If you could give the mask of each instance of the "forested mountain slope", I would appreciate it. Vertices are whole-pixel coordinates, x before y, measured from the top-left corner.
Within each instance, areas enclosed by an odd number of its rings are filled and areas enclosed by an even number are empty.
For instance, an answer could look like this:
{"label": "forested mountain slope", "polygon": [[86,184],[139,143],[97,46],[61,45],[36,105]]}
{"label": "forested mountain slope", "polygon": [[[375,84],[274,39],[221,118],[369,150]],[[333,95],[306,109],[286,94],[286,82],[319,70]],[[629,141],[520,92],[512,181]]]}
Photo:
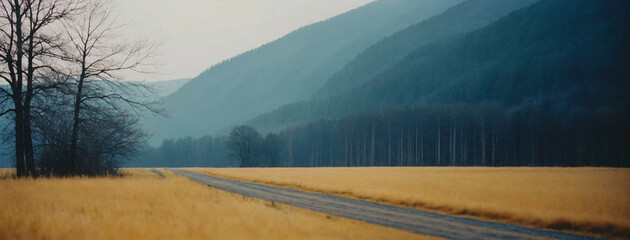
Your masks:
{"label": "forested mountain slope", "polygon": [[436,41],[442,40],[455,35],[473,31],[485,26],[507,15],[515,10],[528,6],[538,0],[468,0],[453,7],[439,15],[411,26],[392,35],[378,42],[361,53],[341,70],[335,73],[313,97],[320,99],[330,97],[352,89],[371,79],[376,75],[386,70],[414,50]]}
{"label": "forested mountain slope", "polygon": [[463,0],[380,0],[327,20],[297,30],[284,37],[221,63],[206,70],[174,93],[163,100],[170,111],[170,119],[161,118],[149,120],[147,124],[155,135],[152,142],[156,143],[165,138],[188,136],[201,136],[233,124],[237,124],[257,115],[274,109],[285,104],[307,99],[319,89],[330,76],[354,58],[356,54],[385,37],[408,26],[438,14]]}
{"label": "forested mountain slope", "polygon": [[345,94],[319,101],[309,101],[286,106],[275,111],[258,117],[249,123],[258,127],[276,127],[280,125],[329,117],[339,117],[384,105],[401,106],[428,105],[438,103],[488,104],[507,109],[516,109],[528,106],[541,106],[566,112],[595,111],[627,111],[629,100],[628,96],[629,86],[627,69],[630,65],[629,30],[625,24],[630,21],[630,2],[617,0],[543,0],[527,8],[516,12],[480,30],[418,49],[387,70],[361,86]]}
{"label": "forested mountain slope", "polygon": [[189,78],[183,78],[185,79],[168,80],[152,82],[147,82],[147,84],[155,90],[155,94],[162,97],[168,96],[176,91],[182,86],[186,83],[192,79]]}

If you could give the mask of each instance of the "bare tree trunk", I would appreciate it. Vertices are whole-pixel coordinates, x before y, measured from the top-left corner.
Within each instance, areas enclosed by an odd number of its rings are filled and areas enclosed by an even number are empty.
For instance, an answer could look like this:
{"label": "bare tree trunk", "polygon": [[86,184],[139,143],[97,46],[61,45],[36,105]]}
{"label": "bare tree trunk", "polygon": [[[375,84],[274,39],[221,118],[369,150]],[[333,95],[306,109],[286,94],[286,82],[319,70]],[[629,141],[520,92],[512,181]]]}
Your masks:
{"label": "bare tree trunk", "polygon": [[467,128],[464,127],[463,129],[460,129],[460,132],[463,132],[461,138],[462,136],[462,138],[459,151],[460,153],[460,165],[466,165],[467,161],[466,155],[467,147],[467,139],[468,135]]}
{"label": "bare tree trunk", "polygon": [[437,136],[437,140],[436,144],[437,156],[436,165],[440,165],[441,157],[441,122],[441,118],[438,118],[438,123]]}
{"label": "bare tree trunk", "polygon": [[496,148],[499,140],[499,136],[498,132],[495,136],[494,130],[495,131],[493,128],[492,133],[492,166],[496,166],[495,156]]}
{"label": "bare tree trunk", "polygon": [[35,173],[35,168],[34,153],[32,136],[31,121],[30,107],[25,105],[24,112],[25,116],[23,120],[24,127],[23,131],[24,137],[24,151],[26,166],[26,170],[28,175],[33,176]]}
{"label": "bare tree trunk", "polygon": [[402,166],[403,150],[403,131],[402,126],[400,130],[399,147],[398,162],[398,166]]}
{"label": "bare tree trunk", "polygon": [[472,143],[472,161],[473,165],[477,165],[478,163],[477,144],[477,132],[475,127],[472,127],[472,139],[471,137]]}
{"label": "bare tree trunk", "polygon": [[535,137],[533,136],[531,136],[531,148],[530,146],[531,150],[531,154],[530,161],[529,165],[532,166],[534,165],[536,161],[535,160]]}
{"label": "bare tree trunk", "polygon": [[375,165],[375,129],[373,124],[372,126],[372,130],[371,147],[371,154],[370,165],[373,166]]}
{"label": "bare tree trunk", "polygon": [[481,162],[482,160],[482,165],[485,166],[486,164],[485,159],[486,161],[486,140],[485,123],[483,119],[482,120],[481,130],[480,137],[482,153],[482,157]]}
{"label": "bare tree trunk", "polygon": [[361,160],[362,160],[362,164],[360,165],[367,165],[367,142],[366,137],[367,139],[366,133],[364,128],[363,133],[363,156]]}
{"label": "bare tree trunk", "polygon": [[469,166],[470,162],[468,158],[468,150],[469,152],[468,145],[469,131],[469,127],[466,127],[465,130],[464,142],[463,149],[463,154],[462,158]]}
{"label": "bare tree trunk", "polygon": [[22,24],[23,16],[20,2],[18,0],[14,0],[15,25],[16,40],[16,56],[15,63],[17,82],[14,91],[15,115],[15,127],[16,141],[15,145],[16,149],[16,160],[17,176],[26,176],[26,171],[24,159],[24,110],[22,101],[23,73],[23,68],[22,63],[24,54],[23,51],[23,41]]}
{"label": "bare tree trunk", "polygon": [[346,133],[346,149],[344,153],[344,158],[346,168],[348,165],[348,133]]}
{"label": "bare tree trunk", "polygon": [[388,127],[388,159],[388,166],[391,166],[392,164],[391,157],[392,153],[391,138],[391,124],[389,124]]}
{"label": "bare tree trunk", "polygon": [[407,166],[411,165],[411,160],[413,156],[413,154],[411,146],[411,135],[410,131],[407,131],[407,160],[406,164]]}
{"label": "bare tree trunk", "polygon": [[451,165],[457,165],[457,124],[456,120],[453,120],[453,148],[452,161]]}
{"label": "bare tree trunk", "polygon": [[492,131],[491,134],[491,166],[495,166],[495,139],[494,131]]}
{"label": "bare tree trunk", "polygon": [[[31,104],[33,96],[34,66],[33,68],[34,54],[33,50],[34,46],[34,36],[30,36],[28,39],[27,64],[27,82],[27,86],[24,104],[24,149],[26,164],[26,169],[29,175],[35,175],[35,166],[33,145],[31,125]],[[31,20],[31,35],[34,34],[33,23]]]}
{"label": "bare tree trunk", "polygon": [[349,158],[349,162],[352,163],[353,159],[353,139],[350,139],[350,149]]}
{"label": "bare tree trunk", "polygon": [[289,139],[288,145],[289,157],[289,165],[292,166],[293,166],[293,134],[290,134]]}
{"label": "bare tree trunk", "polygon": [[454,133],[453,128],[453,120],[449,129],[449,153],[448,164],[449,166],[453,164],[454,151],[453,140]]}
{"label": "bare tree trunk", "polygon": [[450,166],[454,165],[455,153],[455,148],[456,148],[454,140],[455,140],[455,121],[456,120],[452,119],[450,128],[449,129],[449,158],[448,165]]}
{"label": "bare tree trunk", "polygon": [[418,158],[419,154],[418,153],[419,149],[418,142],[418,129],[416,125],[415,132],[415,139],[414,156],[414,162],[413,164],[414,166],[418,164]]}
{"label": "bare tree trunk", "polygon": [[359,132],[357,131],[356,139],[357,143],[357,147],[355,155],[355,160],[354,162],[355,166],[360,166],[361,162],[361,132]]}
{"label": "bare tree trunk", "polygon": [[333,142],[331,139],[330,144],[330,149],[329,162],[329,166],[332,167],[333,165],[333,149],[334,151],[333,146],[334,148],[333,143]]}
{"label": "bare tree trunk", "polygon": [[421,128],[422,128],[421,132],[421,136],[420,151],[421,156],[420,159],[421,163],[419,164],[422,166],[424,166],[424,129],[422,124]]}
{"label": "bare tree trunk", "polygon": [[[32,81],[27,81],[27,88],[24,105],[24,117],[23,121],[24,127],[24,152],[25,156],[26,166],[27,173],[31,176],[35,174],[35,166],[33,145],[31,123],[31,103],[33,92],[32,85]],[[33,73],[29,73],[30,76]],[[29,67],[32,68],[32,66]]]}
{"label": "bare tree trunk", "polygon": [[75,98],[74,108],[73,115],[73,123],[71,136],[70,161],[74,174],[79,174],[78,151],[78,139],[80,120],[81,101],[82,97],[83,85],[85,73],[85,61],[83,61],[82,68],[83,69],[78,83],[77,92]]}
{"label": "bare tree trunk", "polygon": [[23,113],[21,105],[21,95],[17,94],[19,92],[14,92],[14,97],[19,99],[15,104],[15,124],[14,128],[15,130],[15,150],[17,177],[21,177],[26,175],[25,163],[24,158],[24,145],[23,147],[24,142],[23,127],[24,127],[23,122]]}

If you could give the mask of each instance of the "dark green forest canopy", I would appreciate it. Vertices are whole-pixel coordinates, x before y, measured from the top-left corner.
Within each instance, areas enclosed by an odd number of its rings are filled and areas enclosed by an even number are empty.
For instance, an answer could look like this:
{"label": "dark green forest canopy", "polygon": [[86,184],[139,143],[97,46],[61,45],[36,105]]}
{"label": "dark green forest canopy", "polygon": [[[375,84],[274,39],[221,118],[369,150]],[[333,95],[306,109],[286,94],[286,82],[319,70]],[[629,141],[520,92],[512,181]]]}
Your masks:
{"label": "dark green forest canopy", "polygon": [[399,61],[414,50],[436,41],[441,41],[458,34],[470,32],[487,25],[516,10],[530,5],[538,0],[468,0],[453,7],[441,14],[411,26],[388,37],[371,46],[360,54],[342,69],[334,74],[313,97],[320,99],[331,97],[352,89],[371,79],[378,74],[386,70]]}
{"label": "dark green forest canopy", "polygon": [[[522,109],[515,112],[507,112],[497,107],[475,104],[436,104],[431,106],[412,108],[384,108],[355,114],[336,120],[319,120],[297,127],[288,128],[279,134],[268,134],[264,139],[260,138],[248,165],[254,167],[338,167],[361,166],[602,166],[629,167],[627,145],[630,141],[630,127],[620,115],[615,113],[559,114],[544,108],[538,109]],[[198,139],[185,138],[165,141],[161,148],[147,148],[143,160],[132,162],[130,166],[208,167],[234,167],[245,166],[228,148],[225,137],[206,137]]]}
{"label": "dark green forest canopy", "polygon": [[627,67],[630,63],[628,28],[624,26],[630,19],[629,2],[616,0],[593,1],[587,0],[544,0],[527,8],[516,12],[480,30],[418,49],[390,68],[356,89],[328,99],[302,102],[286,106],[267,114],[260,116],[249,122],[254,126],[271,128],[293,123],[305,122],[322,118],[335,118],[381,106],[413,106],[440,103],[481,103],[495,105],[507,109],[546,105],[558,109],[574,111],[591,111],[614,110],[623,111],[627,109],[628,95]]}

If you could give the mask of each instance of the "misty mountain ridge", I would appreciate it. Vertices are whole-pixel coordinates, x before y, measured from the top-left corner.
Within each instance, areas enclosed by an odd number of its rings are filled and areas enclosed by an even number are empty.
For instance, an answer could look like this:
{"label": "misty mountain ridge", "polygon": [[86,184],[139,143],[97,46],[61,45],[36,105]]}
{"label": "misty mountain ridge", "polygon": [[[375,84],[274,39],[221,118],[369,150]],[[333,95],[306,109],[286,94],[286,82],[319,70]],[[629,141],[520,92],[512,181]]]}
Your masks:
{"label": "misty mountain ridge", "polygon": [[444,40],[455,35],[476,30],[493,22],[513,11],[532,4],[538,0],[468,0],[452,7],[441,14],[408,27],[385,38],[363,51],[351,62],[342,69],[334,74],[314,96],[315,99],[322,99],[333,96],[352,89],[371,79],[378,74],[386,70],[399,61],[414,50],[440,40]]}
{"label": "misty mountain ridge", "polygon": [[248,123],[261,128],[277,129],[282,126],[306,122],[323,118],[336,118],[382,106],[412,106],[438,104],[489,104],[508,109],[516,109],[526,107],[548,106],[559,111],[626,111],[628,100],[628,85],[626,69],[630,65],[628,43],[628,29],[624,27],[624,22],[630,22],[629,1],[593,1],[543,0],[529,7],[515,12],[482,29],[435,43],[426,47],[419,48],[391,67],[355,89],[327,99],[302,102],[286,106],[254,119]]}
{"label": "misty mountain ridge", "polygon": [[147,121],[146,125],[155,135],[151,140],[154,144],[165,138],[188,136],[201,136],[241,122],[286,104],[307,99],[319,89],[332,74],[340,69],[360,52],[379,40],[411,25],[440,13],[463,0],[434,1],[430,0],[380,0],[327,20],[301,28],[277,40],[213,66],[183,86],[176,92],[164,98],[165,107],[170,110],[170,118],[157,118]]}
{"label": "misty mountain ridge", "polygon": [[181,78],[183,79],[168,80],[149,82],[146,83],[153,88],[155,90],[155,94],[162,97],[165,97],[177,91],[178,89],[191,80],[191,78]]}

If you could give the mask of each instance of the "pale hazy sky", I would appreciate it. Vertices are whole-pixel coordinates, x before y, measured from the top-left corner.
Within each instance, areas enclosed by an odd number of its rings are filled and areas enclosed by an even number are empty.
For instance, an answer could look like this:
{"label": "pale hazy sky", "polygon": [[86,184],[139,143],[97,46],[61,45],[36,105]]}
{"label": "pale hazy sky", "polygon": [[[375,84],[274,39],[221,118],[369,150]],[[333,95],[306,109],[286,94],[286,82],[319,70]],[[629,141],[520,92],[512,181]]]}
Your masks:
{"label": "pale hazy sky", "polygon": [[149,36],[160,40],[162,44],[156,55],[160,66],[158,70],[161,74],[149,76],[139,76],[129,75],[128,78],[140,78],[150,81],[194,77],[211,66],[223,60],[276,39],[300,27],[326,19],[366,4],[374,0],[113,0],[122,20],[130,24],[126,27],[127,34],[143,37]]}

